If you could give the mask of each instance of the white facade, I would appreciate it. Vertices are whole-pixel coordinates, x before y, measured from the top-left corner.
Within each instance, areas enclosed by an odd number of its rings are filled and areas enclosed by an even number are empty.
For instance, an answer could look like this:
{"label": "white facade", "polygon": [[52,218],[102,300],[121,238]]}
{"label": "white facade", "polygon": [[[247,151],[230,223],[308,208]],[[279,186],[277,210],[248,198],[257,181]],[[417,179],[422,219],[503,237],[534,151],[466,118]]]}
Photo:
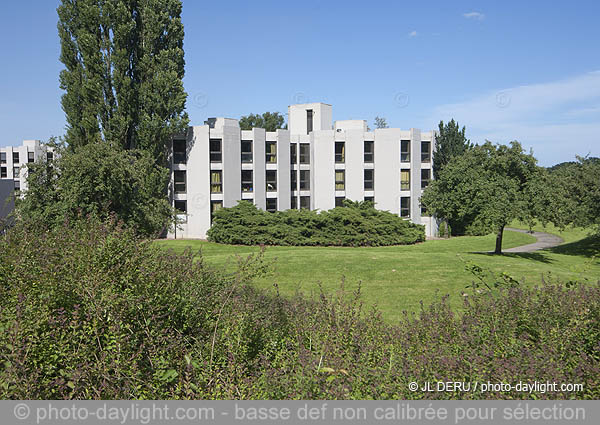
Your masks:
{"label": "white facade", "polygon": [[246,131],[240,130],[238,120],[226,118],[209,119],[203,126],[190,126],[188,133],[174,138],[171,152],[172,174],[170,193],[175,207],[182,211],[180,218],[183,222],[167,237],[174,238],[205,238],[211,222],[211,212],[218,208],[235,206],[240,199],[252,201],[258,208],[270,211],[303,208],[326,210],[333,208],[345,199],[358,200],[374,200],[376,208],[398,214],[418,224],[425,224],[427,236],[434,236],[437,232],[436,219],[422,215],[419,200],[423,188],[432,177],[432,151],[435,140],[435,131],[423,132],[417,129],[379,129],[368,132],[365,120],[349,120],[332,122],[332,107],[321,102],[288,106],[288,129],[271,132],[256,128]]}
{"label": "white facade", "polygon": [[53,148],[43,144],[38,140],[24,140],[21,146],[13,147],[12,146],[0,148],[0,179],[14,180],[14,186],[16,191],[23,191],[27,189],[27,181],[26,183],[27,171],[25,164],[42,160],[52,159],[54,154]]}

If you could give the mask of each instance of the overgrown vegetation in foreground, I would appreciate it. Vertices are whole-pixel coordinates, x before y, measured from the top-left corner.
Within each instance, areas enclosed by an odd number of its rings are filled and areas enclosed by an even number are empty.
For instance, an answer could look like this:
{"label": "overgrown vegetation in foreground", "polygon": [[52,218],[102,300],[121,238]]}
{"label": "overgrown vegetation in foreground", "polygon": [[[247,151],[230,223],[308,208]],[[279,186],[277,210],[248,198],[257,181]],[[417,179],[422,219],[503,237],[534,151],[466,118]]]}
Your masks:
{"label": "overgrown vegetation in foreground", "polygon": [[[88,398],[297,398],[320,399],[353,398],[600,398],[600,285],[545,283],[537,288],[510,287],[466,296],[464,314],[456,315],[443,299],[415,315],[407,315],[397,327],[385,323],[376,311],[363,311],[358,293],[351,299],[341,291],[336,297],[321,295],[313,298],[268,296],[246,285],[247,281],[269,268],[260,255],[239,261],[237,272],[228,276],[212,269],[190,252],[178,255],[136,238],[129,232],[111,224],[77,223],[47,232],[21,225],[0,240],[0,397],[25,399]],[[495,382],[546,381],[583,384],[582,391],[557,393],[425,393],[408,391],[409,382],[441,381]]]}
{"label": "overgrown vegetation in foreground", "polygon": [[412,244],[425,240],[424,226],[411,223],[390,212],[377,210],[372,202],[346,200],[343,207],[339,207],[326,211],[319,211],[302,209],[296,210],[279,211],[272,213],[259,209],[250,202],[242,201],[235,207],[221,209],[215,213],[212,225],[207,234],[210,241],[227,244],[248,245],[318,246],[382,246]]}

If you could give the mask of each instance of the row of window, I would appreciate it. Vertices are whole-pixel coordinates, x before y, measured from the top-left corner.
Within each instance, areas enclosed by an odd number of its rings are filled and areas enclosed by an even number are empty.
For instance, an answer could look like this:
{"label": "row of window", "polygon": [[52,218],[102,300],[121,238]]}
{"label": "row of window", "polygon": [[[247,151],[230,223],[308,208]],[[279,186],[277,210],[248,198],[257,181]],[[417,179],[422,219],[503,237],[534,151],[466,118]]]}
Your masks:
{"label": "row of window", "polygon": [[[13,164],[17,164],[20,163],[20,156],[19,152],[13,152],[12,154]],[[5,152],[0,152],[0,164],[6,164],[7,162],[7,153]],[[28,163],[33,163],[35,160],[34,152],[27,152],[28,159]],[[53,152],[47,152],[47,160],[49,161],[53,160]]]}
{"label": "row of window", "polygon": [[[310,209],[310,196],[292,196],[290,209],[298,209],[298,205],[302,209]],[[400,197],[400,216],[404,218],[410,218],[410,197]],[[187,214],[187,200],[174,200],[174,207],[182,214]],[[271,212],[277,211],[277,198],[266,198],[266,211]],[[220,209],[223,208],[223,201],[219,200],[211,200],[211,223],[213,214]],[[343,206],[343,203],[346,197],[335,197],[335,207]],[[364,197],[365,202],[366,201],[374,202],[374,197]],[[426,211],[422,207],[422,214],[425,215]]]}
{"label": "row of window", "polygon": [[[180,214],[185,215],[187,214],[187,200],[174,200],[174,207]],[[266,198],[266,211],[271,212],[277,212],[277,198]],[[222,208],[223,208],[223,201],[219,200],[211,200],[211,223],[213,218],[214,213]],[[300,196],[300,208],[306,209],[310,209],[310,196]],[[297,209],[297,197],[291,197],[291,209]],[[181,217],[185,223],[187,221],[187,217]]]}
{"label": "row of window", "polygon": [[[400,190],[406,191],[410,190],[410,181],[411,169],[401,169]],[[429,184],[431,180],[431,169],[421,169],[421,189],[425,189]]]}
{"label": "row of window", "polygon": [[[187,175],[185,170],[174,170],[174,193],[185,193],[186,191]],[[212,170],[210,176],[210,193],[223,193],[222,170]],[[253,192],[253,170],[241,170],[241,188],[242,192]],[[277,191],[277,179],[276,170],[266,170],[266,191],[270,192]]]}
{"label": "row of window", "polygon": [[291,209],[298,209],[298,204],[300,207],[300,209],[310,209],[310,196],[300,196],[299,199],[299,204],[298,201],[298,197],[296,196],[292,196],[291,199]]}
{"label": "row of window", "polygon": [[[0,178],[7,178],[7,167],[0,167]],[[13,167],[13,175],[14,177],[18,177],[20,173],[20,167]]]}
{"label": "row of window", "polygon": [[[175,209],[184,217],[178,217],[184,221],[182,222],[187,222],[187,200],[175,200],[174,205]],[[210,210],[211,214],[211,223],[213,218],[214,213],[222,208],[223,208],[223,201],[219,200],[212,200],[210,205],[212,206]]]}
{"label": "row of window", "polygon": [[[299,159],[299,164],[310,164],[310,145],[307,143],[302,143],[296,144],[291,144],[290,159],[291,164],[297,164]],[[185,140],[173,140],[173,162],[176,164],[185,164],[187,156],[187,148]],[[222,139],[210,139],[209,143],[210,147],[210,161],[218,163],[222,162]],[[253,163],[253,142],[250,140],[241,140],[241,163]],[[266,141],[266,150],[265,157],[266,163],[277,163],[277,142],[273,141]],[[374,141],[364,141],[364,163],[374,163]],[[421,141],[421,162],[426,163],[431,162],[431,142],[427,141]],[[345,163],[345,142],[335,142],[335,163]],[[410,140],[401,140],[401,162],[410,162]]]}
{"label": "row of window", "polygon": [[[291,170],[290,180],[292,191],[299,190],[310,190],[310,170],[299,170],[299,181],[298,178],[298,170]],[[175,193],[186,193],[186,170],[174,170],[174,187]],[[241,170],[241,188],[242,192],[253,192],[253,170]],[[211,170],[211,193],[222,193],[222,170]],[[277,170],[266,170],[266,192],[272,192],[277,191]],[[374,169],[364,169],[364,190],[374,190]],[[410,190],[410,169],[401,169],[400,182],[400,190],[406,191]],[[345,170],[335,170],[335,191],[341,191],[345,190]],[[425,189],[431,181],[431,169],[421,169],[421,188]],[[2,166],[2,177],[6,177],[6,168]]]}
{"label": "row of window", "polygon": [[[310,196],[292,196],[290,208],[293,209],[298,209],[298,205],[302,209],[310,209]],[[410,197],[400,197],[400,216],[404,218],[410,218]],[[266,211],[273,212],[277,211],[277,198],[266,198]],[[343,203],[346,198],[342,196],[335,197],[335,207],[343,206]],[[374,202],[374,197],[367,196],[363,198],[366,201]],[[213,203],[218,203],[219,207],[217,208],[222,208],[222,201],[212,201]]]}

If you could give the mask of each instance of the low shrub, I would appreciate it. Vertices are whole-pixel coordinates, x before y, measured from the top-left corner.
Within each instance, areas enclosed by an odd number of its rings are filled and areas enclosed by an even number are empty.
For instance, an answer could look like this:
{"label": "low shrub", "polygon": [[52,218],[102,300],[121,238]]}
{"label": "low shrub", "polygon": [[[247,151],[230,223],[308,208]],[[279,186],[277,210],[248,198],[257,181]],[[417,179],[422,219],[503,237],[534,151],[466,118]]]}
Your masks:
{"label": "low shrub", "polygon": [[220,243],[244,245],[336,246],[381,246],[411,244],[425,240],[424,226],[414,224],[392,213],[375,209],[372,202],[355,202],[346,200],[343,207],[337,207],[328,211],[311,211],[306,209],[281,211],[271,213],[257,208],[251,202],[241,201],[234,207],[221,209],[215,213],[212,226],[208,233],[208,240]]}
{"label": "low shrub", "polygon": [[[117,225],[90,222],[69,224],[48,233],[19,225],[0,239],[0,399],[159,399],[182,398],[209,399],[403,399],[444,398],[468,399],[529,398],[567,399],[600,398],[600,284],[563,285],[550,281],[532,289],[513,285],[465,296],[464,312],[458,315],[449,308],[445,298],[396,324],[386,324],[376,310],[363,311],[359,293],[325,294],[306,299],[300,294],[288,299],[258,291],[245,283],[269,270],[261,255],[239,260],[238,271],[230,276],[211,269],[195,253],[173,254],[142,240]],[[463,381],[472,385],[469,391],[435,392],[409,391],[409,382]],[[526,392],[513,388],[518,382],[531,383],[557,382],[557,390]],[[512,383],[510,391],[482,391],[481,383]],[[572,391],[559,387],[567,383],[584,385]]]}
{"label": "low shrub", "polygon": [[185,356],[200,357],[199,352],[205,350],[214,329],[220,304],[232,286],[252,277],[252,273],[260,269],[252,259],[241,262],[237,275],[226,276],[209,269],[190,252],[180,255],[164,252],[151,242],[139,239],[132,231],[112,222],[104,224],[94,220],[78,221],[47,231],[22,223],[9,231],[0,241],[0,395],[4,398],[128,398],[167,397],[171,394],[170,386]]}

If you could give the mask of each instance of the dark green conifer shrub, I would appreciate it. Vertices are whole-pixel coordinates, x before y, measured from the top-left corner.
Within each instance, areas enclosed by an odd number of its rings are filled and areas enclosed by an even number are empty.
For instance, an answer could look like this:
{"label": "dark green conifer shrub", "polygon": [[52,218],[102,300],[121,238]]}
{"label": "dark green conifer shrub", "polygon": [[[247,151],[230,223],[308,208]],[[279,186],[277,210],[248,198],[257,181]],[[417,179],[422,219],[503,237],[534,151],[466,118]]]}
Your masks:
{"label": "dark green conifer shrub", "polygon": [[236,207],[221,209],[215,213],[212,226],[208,233],[209,240],[220,243],[246,245],[336,246],[385,246],[417,243],[425,240],[424,226],[414,224],[392,213],[375,209],[371,202],[355,202],[346,200],[343,207],[338,207],[328,211],[290,210],[271,213],[258,209],[251,202],[240,201]]}

